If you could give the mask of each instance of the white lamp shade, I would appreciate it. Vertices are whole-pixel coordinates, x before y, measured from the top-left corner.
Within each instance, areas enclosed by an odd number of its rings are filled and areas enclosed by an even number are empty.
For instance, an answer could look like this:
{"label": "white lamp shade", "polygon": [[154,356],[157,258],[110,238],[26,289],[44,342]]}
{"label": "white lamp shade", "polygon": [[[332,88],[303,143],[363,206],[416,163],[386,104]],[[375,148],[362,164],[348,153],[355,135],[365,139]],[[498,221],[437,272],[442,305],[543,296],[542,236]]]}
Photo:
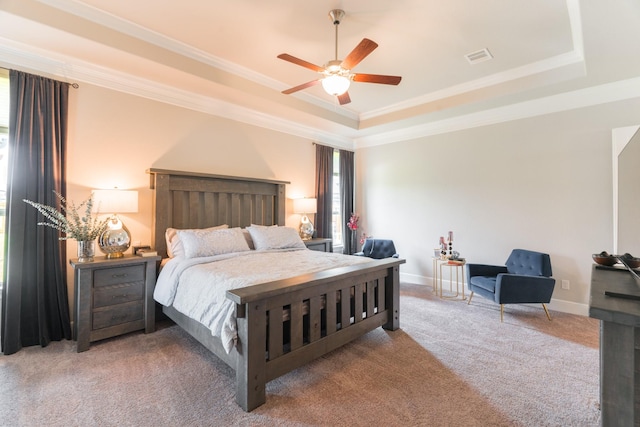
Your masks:
{"label": "white lamp shade", "polygon": [[294,213],[301,214],[313,214],[317,212],[317,198],[300,198],[298,199],[294,199],[293,202]]}
{"label": "white lamp shade", "polygon": [[350,85],[350,79],[346,77],[338,75],[329,75],[322,80],[322,85],[324,89],[327,93],[331,95],[338,96],[344,94],[348,89]]}
{"label": "white lamp shade", "polygon": [[133,213],[138,212],[138,191],[132,190],[122,190],[112,189],[110,190],[93,190],[93,201],[94,199],[93,211],[101,213]]}

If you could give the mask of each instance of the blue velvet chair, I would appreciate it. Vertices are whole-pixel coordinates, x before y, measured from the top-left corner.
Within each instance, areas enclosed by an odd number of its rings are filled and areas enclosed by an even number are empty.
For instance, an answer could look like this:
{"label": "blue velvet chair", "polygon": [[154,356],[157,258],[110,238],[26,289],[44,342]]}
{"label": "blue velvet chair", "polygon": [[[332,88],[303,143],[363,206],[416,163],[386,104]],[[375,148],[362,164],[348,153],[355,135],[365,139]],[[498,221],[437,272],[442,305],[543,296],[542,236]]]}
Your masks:
{"label": "blue velvet chair", "polygon": [[470,293],[468,305],[475,293],[492,300],[500,305],[501,323],[503,320],[504,304],[530,303],[541,303],[548,319],[552,320],[545,304],[549,303],[555,286],[555,279],[551,278],[552,272],[549,254],[520,249],[514,249],[508,259],[505,266],[498,266],[479,264],[466,264],[466,269]]}
{"label": "blue velvet chair", "polygon": [[396,253],[396,249],[393,240],[383,239],[366,239],[363,246],[362,251],[354,254],[354,255],[370,257],[371,258],[377,259],[390,258],[388,257],[398,258],[399,254]]}

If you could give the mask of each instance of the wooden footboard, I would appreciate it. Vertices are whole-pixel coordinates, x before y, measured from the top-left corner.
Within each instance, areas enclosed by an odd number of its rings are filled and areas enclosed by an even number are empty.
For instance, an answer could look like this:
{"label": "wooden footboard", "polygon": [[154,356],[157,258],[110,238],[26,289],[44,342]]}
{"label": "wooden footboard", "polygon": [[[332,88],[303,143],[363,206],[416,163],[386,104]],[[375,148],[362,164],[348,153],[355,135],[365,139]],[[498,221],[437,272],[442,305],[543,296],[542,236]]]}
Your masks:
{"label": "wooden footboard", "polygon": [[[265,403],[265,387],[267,382],[303,365],[380,326],[393,331],[399,327],[399,265],[406,261],[397,259],[387,259],[258,285],[226,292],[227,296],[236,303],[238,330],[236,373],[237,390],[236,401],[247,412]],[[283,321],[282,310],[289,310],[291,321]],[[302,309],[308,305],[308,314]]]}
{"label": "wooden footboard", "polygon": [[266,398],[266,383],[327,353],[380,326],[389,330],[396,330],[399,326],[399,265],[406,261],[400,259],[386,259],[360,264],[229,291],[226,295],[236,303],[238,330],[238,344],[230,353],[226,353],[219,338],[213,336],[208,328],[170,307],[164,307],[163,311],[181,327],[236,371],[237,403],[246,411],[250,411],[264,403]]}

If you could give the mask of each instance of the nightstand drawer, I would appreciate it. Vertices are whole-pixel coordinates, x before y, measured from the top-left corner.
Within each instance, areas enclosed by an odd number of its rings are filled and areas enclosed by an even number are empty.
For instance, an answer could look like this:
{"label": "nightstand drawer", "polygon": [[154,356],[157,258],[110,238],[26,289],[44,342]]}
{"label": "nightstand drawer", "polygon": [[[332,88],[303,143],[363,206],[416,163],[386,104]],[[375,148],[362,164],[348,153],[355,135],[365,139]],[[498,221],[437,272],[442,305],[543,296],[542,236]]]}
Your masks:
{"label": "nightstand drawer", "polygon": [[143,319],[144,312],[142,300],[137,302],[123,304],[106,309],[98,309],[93,312],[93,316],[92,329],[94,330]]}
{"label": "nightstand drawer", "polygon": [[93,297],[93,307],[96,308],[120,304],[132,301],[142,300],[145,292],[144,286],[144,282],[140,281],[133,283],[129,283],[121,285],[106,286],[102,286],[94,290]]}
{"label": "nightstand drawer", "polygon": [[111,268],[97,269],[94,272],[94,282],[93,280],[94,287],[104,286],[141,281],[144,281],[145,264],[141,264],[139,265],[124,266]]}

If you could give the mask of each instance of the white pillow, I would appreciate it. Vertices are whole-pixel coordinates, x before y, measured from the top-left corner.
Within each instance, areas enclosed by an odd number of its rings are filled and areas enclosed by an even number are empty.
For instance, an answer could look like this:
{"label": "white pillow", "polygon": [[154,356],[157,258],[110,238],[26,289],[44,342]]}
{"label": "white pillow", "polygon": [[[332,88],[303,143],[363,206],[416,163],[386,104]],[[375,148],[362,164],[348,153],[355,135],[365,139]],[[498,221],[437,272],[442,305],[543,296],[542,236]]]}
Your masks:
{"label": "white pillow", "polygon": [[253,241],[249,232],[248,228],[246,228],[241,231],[243,231],[243,235],[250,249],[250,250],[254,250],[255,248]]}
{"label": "white pillow", "polygon": [[296,229],[289,227],[252,227],[254,226],[248,228],[256,250],[278,249],[297,248],[306,248],[306,246],[300,237]]}
{"label": "white pillow", "polygon": [[[184,256],[184,250],[183,245],[180,239],[177,234],[178,229],[172,228],[167,228],[165,233],[165,237],[167,248],[167,253],[170,258],[180,256]],[[219,226],[202,229],[192,229],[196,231],[209,230],[228,229],[228,224],[224,224]],[[185,229],[186,231],[191,229]]]}
{"label": "white pillow", "polygon": [[251,250],[252,250],[256,249],[254,244],[250,233],[249,232],[249,228],[253,227],[256,228],[261,228],[278,227],[278,225],[277,224],[273,225],[269,225],[269,226],[265,225],[251,224],[250,226],[244,229],[243,230],[244,235]]}
{"label": "white pillow", "polygon": [[185,258],[205,257],[235,252],[250,251],[249,247],[240,228],[208,230],[178,230],[177,233],[183,244]]}

